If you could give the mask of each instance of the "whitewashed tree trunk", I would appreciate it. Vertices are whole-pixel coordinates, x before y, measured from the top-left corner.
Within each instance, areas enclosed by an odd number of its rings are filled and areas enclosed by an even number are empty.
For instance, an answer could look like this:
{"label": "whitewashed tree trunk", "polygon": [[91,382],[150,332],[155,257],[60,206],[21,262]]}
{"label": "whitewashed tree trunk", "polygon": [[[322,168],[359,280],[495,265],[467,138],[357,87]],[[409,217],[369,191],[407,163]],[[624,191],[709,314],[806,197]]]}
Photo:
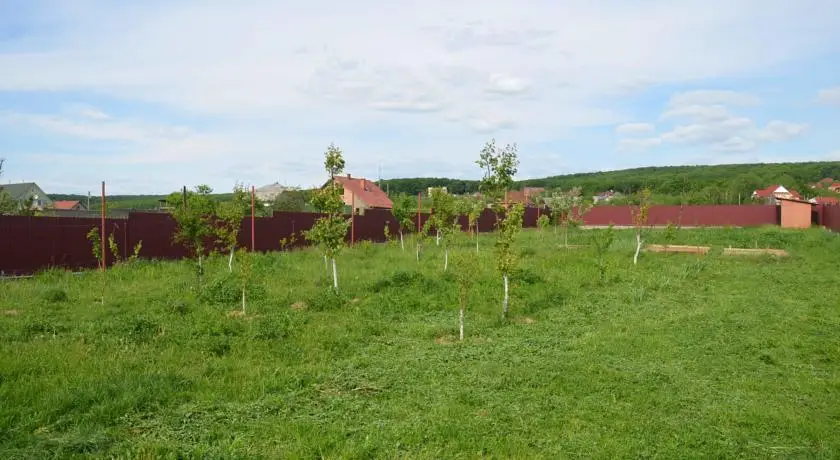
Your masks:
{"label": "whitewashed tree trunk", "polygon": [[503,274],[504,288],[503,311],[503,316],[506,317],[508,313],[509,309],[509,279],[507,274]]}
{"label": "whitewashed tree trunk", "polygon": [[416,246],[416,259],[418,263],[420,260],[420,247],[419,242]]}
{"label": "whitewashed tree trunk", "polygon": [[436,233],[436,245],[439,246],[440,246],[440,242],[441,236],[439,229]]}
{"label": "whitewashed tree trunk", "polygon": [[202,263],[202,256],[203,255],[199,254],[198,259],[198,263],[199,269],[201,269],[203,268]]}
{"label": "whitewashed tree trunk", "polygon": [[475,241],[476,253],[479,253],[479,243],[478,226],[476,222],[475,227]]}
{"label": "whitewashed tree trunk", "polygon": [[242,312],[244,316],[246,312],[246,290],[244,286],[242,289]]}
{"label": "whitewashed tree trunk", "polygon": [[462,342],[464,339],[464,330],[465,314],[465,310],[463,306],[460,308],[459,319],[459,337]]}
{"label": "whitewashed tree trunk", "polygon": [[633,260],[634,265],[638,264],[637,263],[642,244],[641,233],[636,232],[636,248]]}
{"label": "whitewashed tree trunk", "polygon": [[330,260],[332,260],[332,265],[333,283],[335,291],[338,292],[338,280],[336,262],[334,257]]}
{"label": "whitewashed tree trunk", "polygon": [[400,240],[401,248],[404,253],[405,250],[404,237],[402,231],[400,231]]}
{"label": "whitewashed tree trunk", "polygon": [[444,271],[447,271],[448,267],[448,249],[449,248],[445,249],[445,258]]}
{"label": "whitewashed tree trunk", "polygon": [[325,268],[326,272],[329,273],[329,266],[328,259],[326,254],[324,254],[324,258]]}
{"label": "whitewashed tree trunk", "polygon": [[234,256],[234,248],[231,248],[231,251],[229,259],[229,272],[232,273],[232,267]]}

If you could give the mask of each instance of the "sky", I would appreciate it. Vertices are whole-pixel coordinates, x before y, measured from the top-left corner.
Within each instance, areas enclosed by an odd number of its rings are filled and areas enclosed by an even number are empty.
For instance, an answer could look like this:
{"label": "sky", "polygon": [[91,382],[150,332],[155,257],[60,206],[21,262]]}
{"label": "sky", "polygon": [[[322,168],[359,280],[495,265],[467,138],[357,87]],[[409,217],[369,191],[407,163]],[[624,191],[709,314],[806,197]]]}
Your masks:
{"label": "sky", "polygon": [[516,143],[521,163],[517,179],[652,165],[840,160],[840,0],[731,0],[727,2],[644,0],[405,0],[400,2],[319,0],[0,0],[0,157],[7,158],[2,182],[36,181],[47,193],[96,193],[104,179],[111,194],[168,193],[186,185],[208,184],[221,193],[238,183],[258,186],[276,182],[303,187],[324,183],[323,153],[331,142],[343,149],[349,174],[371,178],[422,177],[478,178],[481,172],[474,162],[485,142]]}

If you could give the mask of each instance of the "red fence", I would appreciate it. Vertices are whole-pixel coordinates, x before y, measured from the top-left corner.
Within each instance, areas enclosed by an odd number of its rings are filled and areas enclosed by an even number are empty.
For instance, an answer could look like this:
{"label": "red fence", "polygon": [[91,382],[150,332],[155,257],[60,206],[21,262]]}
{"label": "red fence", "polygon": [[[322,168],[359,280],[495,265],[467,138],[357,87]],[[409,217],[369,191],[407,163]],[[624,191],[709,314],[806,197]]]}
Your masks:
{"label": "red fence", "polygon": [[[2,216],[0,220],[0,270],[6,274],[29,273],[48,267],[58,266],[74,269],[96,267],[97,263],[91,251],[91,245],[85,236],[92,228],[99,228],[100,220],[91,218],[70,218]],[[142,241],[141,257],[153,259],[177,259],[187,255],[187,250],[173,242],[172,236],[176,228],[175,222],[167,213],[131,213],[128,219],[106,219],[106,232],[113,235],[123,257],[129,256],[135,245]],[[652,225],[680,224],[684,226],[753,226],[777,223],[776,206],[657,206],[650,209],[648,223]],[[255,219],[255,248],[259,251],[280,250],[282,239],[290,240],[294,235],[297,247],[305,245],[302,232],[311,228],[319,215],[311,213],[275,213],[273,217]],[[367,210],[364,215],[354,216],[353,240],[385,241],[384,227],[388,224],[390,235],[397,235],[397,223],[389,211]],[[632,225],[630,207],[602,206],[595,208],[584,217],[586,225]],[[238,239],[239,247],[250,248],[251,230],[251,219],[244,219]],[[491,231],[495,224],[495,215],[487,209],[478,220],[479,232]],[[826,225],[840,232],[840,206],[825,212]],[[524,227],[535,227],[538,215],[547,211],[527,208],[524,217]],[[421,225],[429,218],[428,214],[420,214]],[[461,217],[460,222],[465,229],[468,219]],[[108,264],[113,262],[108,254]]]}
{"label": "red fence", "polygon": [[[779,224],[777,206],[767,205],[698,205],[694,206],[653,206],[649,209],[647,225],[664,226],[670,224],[687,227],[698,226],[729,226],[742,227]],[[584,216],[585,225],[598,226],[604,226],[612,224],[618,226],[632,226],[633,222],[631,208],[627,206],[597,206]]]}
{"label": "red fence", "polygon": [[832,230],[836,232],[840,232],[840,205],[823,205],[821,211],[821,223],[827,228]]}

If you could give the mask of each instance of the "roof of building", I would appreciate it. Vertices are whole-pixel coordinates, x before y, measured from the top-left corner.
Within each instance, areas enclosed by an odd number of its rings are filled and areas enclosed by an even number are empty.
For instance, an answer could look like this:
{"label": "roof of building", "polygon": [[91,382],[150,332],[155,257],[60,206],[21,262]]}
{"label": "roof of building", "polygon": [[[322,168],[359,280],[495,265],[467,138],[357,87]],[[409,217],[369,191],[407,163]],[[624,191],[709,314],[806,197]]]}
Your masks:
{"label": "roof of building", "polygon": [[338,176],[334,179],[364,202],[368,207],[375,208],[379,208],[392,209],[393,205],[392,201],[388,198],[387,194],[378,187],[375,183],[364,178],[354,178],[349,174],[346,176]]}
{"label": "roof of building", "polygon": [[276,183],[263,186],[255,189],[256,192],[260,192],[279,193],[287,190],[288,188],[276,182]]}
{"label": "roof of building", "polygon": [[839,198],[833,197],[815,197],[817,198],[812,198],[810,201],[816,204],[825,205],[833,205],[840,204],[840,200],[837,199]]}
{"label": "roof of building", "polygon": [[73,209],[77,206],[81,204],[80,201],[75,201],[59,200],[61,201],[57,201],[53,202],[53,205],[54,209]]}
{"label": "roof of building", "polygon": [[769,198],[774,197],[776,193],[790,193],[794,197],[801,200],[801,195],[797,191],[792,189],[788,189],[781,185],[775,184],[776,185],[771,185],[763,189],[755,190],[753,195],[758,198]]}
{"label": "roof of building", "polygon": [[26,195],[31,189],[33,187],[37,187],[37,184],[33,182],[28,182],[26,183],[0,184],[0,189],[6,192],[10,195],[13,200],[18,201],[28,198]]}

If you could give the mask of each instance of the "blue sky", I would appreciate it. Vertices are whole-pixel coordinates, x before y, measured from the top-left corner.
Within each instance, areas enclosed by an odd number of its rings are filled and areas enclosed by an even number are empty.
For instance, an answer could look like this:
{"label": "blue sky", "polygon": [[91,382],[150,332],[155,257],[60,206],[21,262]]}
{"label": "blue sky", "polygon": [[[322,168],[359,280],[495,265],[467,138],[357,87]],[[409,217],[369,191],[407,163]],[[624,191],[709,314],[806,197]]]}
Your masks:
{"label": "blue sky", "polygon": [[111,193],[167,193],[184,185],[209,184],[219,191],[230,190],[235,183],[309,186],[323,181],[322,153],[332,141],[344,149],[349,173],[375,178],[381,166],[383,177],[442,176],[475,179],[480,173],[474,162],[485,140],[519,144],[520,178],[651,165],[827,160],[840,160],[840,0],[783,1],[732,0],[722,9],[701,1],[618,1],[480,0],[404,2],[312,0],[305,2],[254,0],[107,1],[103,0],[4,0],[0,2],[0,155],[7,160],[3,181],[36,181],[50,193],[87,193],[105,179]]}

